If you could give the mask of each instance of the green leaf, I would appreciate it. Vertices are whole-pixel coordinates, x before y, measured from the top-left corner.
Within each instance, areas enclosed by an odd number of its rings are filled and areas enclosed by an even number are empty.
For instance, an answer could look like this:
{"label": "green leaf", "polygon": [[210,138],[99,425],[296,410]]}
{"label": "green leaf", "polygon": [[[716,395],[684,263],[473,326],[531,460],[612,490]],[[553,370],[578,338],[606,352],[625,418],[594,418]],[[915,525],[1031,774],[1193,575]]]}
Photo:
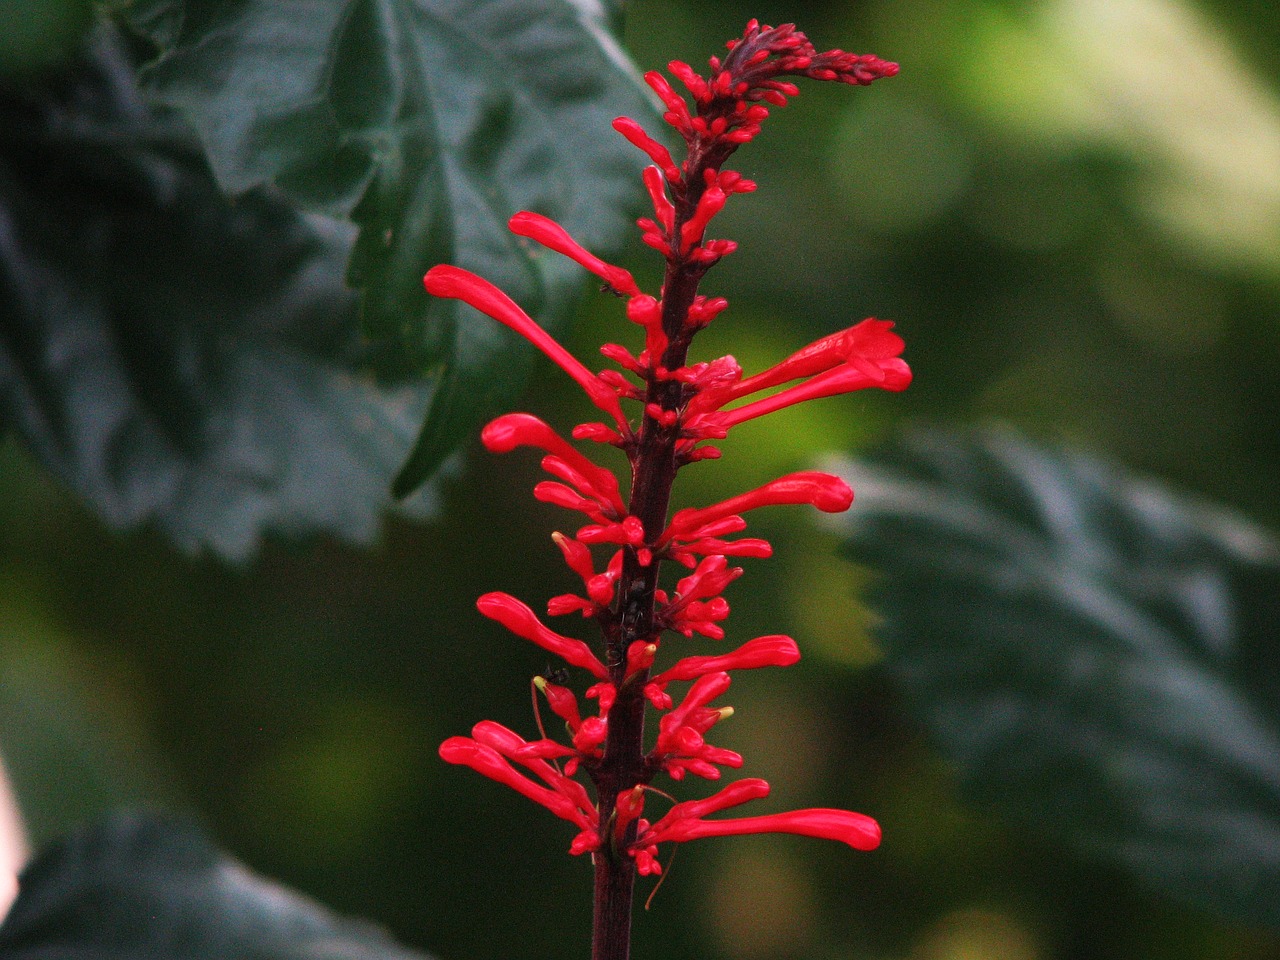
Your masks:
{"label": "green leaf", "polygon": [[425,960],[424,955],[405,950],[378,929],[364,923],[337,918],[312,901],[257,876],[213,848],[200,832],[183,822],[121,815],[94,829],[77,834],[44,853],[21,874],[19,895],[0,930],[0,954],[8,960],[228,960],[313,960],[322,956],[352,960]]}
{"label": "green leaf", "polygon": [[146,108],[137,95],[130,57],[105,31],[72,73],[24,87],[0,88],[0,420],[20,435],[37,458],[119,530],[154,523],[182,548],[244,559],[268,529],[293,535],[327,532],[359,542],[375,536],[391,478],[408,450],[431,390],[421,383],[387,391],[359,372],[368,363],[358,339],[355,297],[341,285],[341,271],[353,231],[339,222],[301,215],[274,194],[257,190],[231,203],[223,197],[178,116]]}
{"label": "green leaf", "polygon": [[846,465],[858,498],[850,515],[852,555],[883,574],[879,598],[888,666],[977,801],[992,803],[1072,848],[1120,864],[1152,887],[1219,913],[1257,923],[1280,925],[1280,646],[1280,553],[1273,538],[1237,516],[1166,492],[1092,458],[1040,447],[1008,431],[958,435],[918,432],[868,462]]}
{"label": "green leaf", "polygon": [[152,100],[179,108],[193,121],[221,186],[232,195],[269,184],[305,209],[351,218],[360,228],[349,266],[348,280],[362,291],[366,327],[413,371],[439,370],[446,402],[433,407],[415,458],[398,483],[401,492],[417,486],[474,425],[516,397],[526,377],[528,347],[458,304],[431,304],[420,279],[433,263],[452,262],[494,281],[552,330],[562,324],[581,285],[581,271],[556,257],[544,257],[506,230],[510,214],[528,208],[556,218],[585,245],[599,249],[618,242],[638,193],[640,158],[608,126],[619,113],[649,115],[650,107],[628,62],[607,30],[609,11],[597,0],[341,0],[319,5],[298,0],[232,0],[214,5],[176,0],[133,0],[121,13],[161,51],[144,76]]}

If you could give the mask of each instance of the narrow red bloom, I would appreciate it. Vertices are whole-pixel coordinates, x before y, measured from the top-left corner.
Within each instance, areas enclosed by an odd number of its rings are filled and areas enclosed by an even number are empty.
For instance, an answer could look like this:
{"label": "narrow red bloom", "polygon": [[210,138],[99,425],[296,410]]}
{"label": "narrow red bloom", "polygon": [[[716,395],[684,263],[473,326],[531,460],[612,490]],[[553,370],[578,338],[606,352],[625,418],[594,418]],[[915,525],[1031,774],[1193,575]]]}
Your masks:
{"label": "narrow red bloom", "polygon": [[825,512],[841,512],[849,508],[853,500],[853,492],[843,480],[836,476],[815,471],[799,471],[767,483],[756,489],[705,508],[682,510],[676,513],[659,542],[664,542],[692,534],[696,535],[712,523],[762,506],[810,504]]}
{"label": "narrow red bloom", "polygon": [[529,607],[514,597],[500,592],[490,592],[477,599],[477,607],[482,614],[500,623],[512,632],[559,656],[571,665],[587,670],[602,680],[608,678],[608,672],[584,642],[562,636],[544,626]]}
{"label": "narrow red bloom", "polygon": [[700,838],[767,833],[789,833],[842,842],[856,850],[869,851],[878,848],[881,838],[881,829],[874,819],[854,812],[835,809],[814,808],[760,816],[713,821],[691,818],[676,820],[662,827],[654,826],[641,837],[641,843],[684,842]]}
{"label": "narrow red bloom", "polygon": [[501,416],[489,423],[482,431],[481,438],[486,448],[495,453],[507,453],[519,446],[533,446],[555,456],[586,477],[593,489],[599,491],[619,514],[624,514],[625,510],[616,476],[610,471],[593,463],[539,418],[526,413],[513,413]]}
{"label": "narrow red bloom", "polygon": [[525,338],[565,371],[585,392],[593,404],[612,416],[622,426],[625,422],[616,394],[599,380],[504,293],[489,282],[463,269],[447,265],[439,265],[430,269],[423,280],[428,292],[437,297],[458,299],[504,324]]}
{"label": "narrow red bloom", "polygon": [[904,390],[911,383],[911,373],[905,362],[895,359],[886,362],[883,367],[868,369],[850,364],[817,375],[800,385],[732,410],[706,415],[702,423],[711,428],[710,435],[719,438],[736,425],[805,401],[841,394],[872,387],[895,391]]}
{"label": "narrow red bloom", "polygon": [[744,644],[733,652],[720,655],[686,657],[678,661],[667,670],[653,678],[652,683],[663,685],[673,681],[692,680],[709,673],[742,669],[753,669],[768,666],[789,666],[799,661],[800,653],[798,647],[792,638],[782,635],[761,636]]}
{"label": "narrow red bloom", "polygon": [[593,826],[591,811],[584,811],[561,793],[535,783],[517,771],[494,749],[469,738],[456,736],[449,738],[440,745],[439,754],[446,762],[468,766],[480,773],[515,790],[527,798],[545,807],[558,816],[587,829]]}
{"label": "narrow red bloom", "polygon": [[595,274],[620,293],[630,296],[640,295],[640,291],[630,272],[622,268],[610,265],[587,251],[574,240],[562,226],[547,217],[528,211],[521,211],[510,218],[509,227],[512,232],[532,239],[546,247],[574,260],[591,272]]}
{"label": "narrow red bloom", "polygon": [[635,121],[626,117],[618,117],[613,122],[613,126],[622,136],[649,156],[669,182],[678,183],[682,180],[679,170],[666,147],[654,139]]}

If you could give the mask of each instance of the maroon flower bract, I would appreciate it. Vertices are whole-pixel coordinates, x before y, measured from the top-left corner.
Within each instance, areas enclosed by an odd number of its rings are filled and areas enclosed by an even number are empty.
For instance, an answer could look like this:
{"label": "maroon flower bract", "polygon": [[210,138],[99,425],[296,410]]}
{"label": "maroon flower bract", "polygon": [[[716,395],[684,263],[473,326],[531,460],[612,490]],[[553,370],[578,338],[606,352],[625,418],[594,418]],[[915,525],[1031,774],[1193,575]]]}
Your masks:
{"label": "maroon flower bract", "polygon": [[[536,484],[536,498],[581,514],[586,521],[572,535],[552,534],[567,566],[582,582],[582,591],[551,598],[548,616],[579,615],[595,621],[603,638],[598,648],[549,628],[524,602],[498,591],[479,598],[479,612],[594,678],[584,697],[596,701],[593,715],[568,687],[540,677],[533,684],[565,727],[567,743],[544,736],[530,741],[489,720],[476,725],[470,737],[449,737],[440,756],[505,784],[577,827],[569,853],[593,852],[596,880],[594,953],[596,960],[625,958],[634,875],[660,873],[661,845],[714,836],[778,831],[837,840],[862,851],[877,847],[881,830],[872,818],[842,810],[812,809],[737,818],[711,816],[768,794],[768,785],[760,779],[739,779],[703,800],[677,802],[652,820],[643,816],[654,777],[720,779],[723,768],[741,768],[743,757],[706,739],[733,708],[713,705],[731,686],[730,670],[793,665],[801,654],[789,636],[761,636],[725,653],[695,654],[661,666],[665,634],[722,640],[729,606],[722,592],[743,572],[728,557],[769,557],[769,543],[744,536],[744,513],[762,506],[806,504],[831,513],[849,508],[854,494],[840,478],[815,471],[793,473],[716,504],[668,513],[672,484],[679,467],[721,455],[714,445],[740,424],[805,401],[871,387],[901,391],[912,379],[891,323],[869,319],[812,343],[770,369],[746,378],[732,356],[689,364],[690,340],[728,306],[726,300],[697,293],[704,274],[737,245],[705,234],[730,197],[754,191],[757,184],[722,166],[736,149],[756,136],[768,114],[798,92],[789,76],[864,85],[897,72],[897,64],[835,50],[820,54],[794,26],[766,27],[752,21],[705,78],[678,61],[668,68],[692,96],[692,107],[660,73],[645,75],[688,150],[680,163],[633,119],[618,118],[613,128],[655,163],[642,174],[654,215],[638,221],[643,239],[666,259],[660,294],[643,294],[630,273],[587,252],[558,224],[535,212],[516,213],[511,230],[575,261],[627,300],[626,317],[645,331],[641,352],[607,343],[600,352],[620,369],[592,373],[494,285],[453,265],[434,266],[423,279],[431,295],[459,299],[521,334],[568,374],[607,419],[575,427],[572,437],[619,448],[630,463],[631,487],[625,500],[615,476],[534,415],[509,413],[486,426],[482,440],[493,453],[528,446],[543,451],[542,466],[553,479]],[[666,560],[690,569],[671,589],[660,586],[659,573]],[[644,749],[645,712],[659,712],[653,745]],[[623,400],[641,404],[635,421],[623,411]],[[574,777],[580,773],[594,786],[594,796]]]}

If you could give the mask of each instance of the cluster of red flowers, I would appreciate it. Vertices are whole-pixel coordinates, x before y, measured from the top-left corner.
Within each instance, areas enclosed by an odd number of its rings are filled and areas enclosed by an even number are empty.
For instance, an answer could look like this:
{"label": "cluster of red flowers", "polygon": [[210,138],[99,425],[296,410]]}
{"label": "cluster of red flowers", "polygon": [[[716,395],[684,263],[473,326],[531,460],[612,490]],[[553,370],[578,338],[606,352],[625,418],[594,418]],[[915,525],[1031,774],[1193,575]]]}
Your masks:
{"label": "cluster of red flowers", "polygon": [[[708,78],[675,61],[669,68],[693,98],[693,110],[657,72],[645,77],[667,108],[665,119],[683,137],[689,152],[681,164],[632,119],[618,118],[613,127],[655,162],[642,174],[655,214],[639,221],[644,240],[666,258],[666,278],[659,298],[643,293],[627,270],[606,263],[579,246],[560,225],[536,213],[520,212],[509,221],[512,231],[574,260],[627,300],[626,316],[644,329],[644,348],[637,354],[615,343],[600,349],[619,369],[593,373],[496,287],[457,266],[436,266],[424,278],[430,294],[461,300],[521,334],[571,376],[607,420],[576,426],[572,437],[620,448],[631,462],[633,485],[626,500],[614,473],[592,461],[547,424],[526,412],[499,416],[481,434],[486,448],[502,454],[522,445],[543,451],[542,467],[553,479],[536,484],[535,498],[583,514],[587,521],[574,535],[552,534],[569,568],[582,581],[582,591],[550,599],[548,616],[579,614],[600,624],[603,659],[586,643],[552,630],[523,602],[505,593],[488,593],[477,601],[481,613],[595,678],[584,696],[596,703],[589,716],[569,687],[538,677],[534,684],[567,731],[568,743],[543,736],[531,741],[490,720],[477,724],[470,737],[451,737],[440,747],[440,756],[505,784],[578,827],[570,853],[606,850],[615,858],[631,857],[640,874],[659,873],[658,844],[733,834],[787,832],[839,840],[857,849],[875,848],[881,832],[872,818],[841,810],[813,809],[734,819],[707,817],[769,793],[761,779],[737,780],[705,799],[676,803],[652,821],[642,816],[650,782],[660,771],[677,781],[689,774],[713,780],[744,762],[740,754],[708,743],[707,735],[733,708],[711,705],[730,688],[730,670],[793,665],[801,654],[791,637],[759,636],[728,653],[684,657],[655,672],[664,633],[722,639],[729,606],[722,593],[742,572],[728,557],[769,557],[772,548],[765,540],[735,536],[747,527],[742,514],[765,505],[809,504],[829,513],[849,508],[854,494],[839,477],[811,471],[793,473],[712,506],[666,513],[671,482],[679,466],[721,455],[709,441],[722,439],[739,424],[803,401],[870,387],[901,391],[912,378],[890,323],[871,318],[812,343],[765,372],[746,377],[732,356],[691,364],[685,360],[691,338],[728,306],[724,299],[696,294],[705,271],[736,247],[732,241],[705,238],[706,230],[729,196],[754,190],[756,184],[721,166],[734,150],[755,136],[770,110],[798,92],[787,76],[861,84],[897,73],[897,64],[838,51],[819,53],[794,26],[766,27],[752,21],[724,58],[712,58]],[[656,738],[647,752],[640,747],[645,702],[660,713]],[[669,559],[691,571],[668,590],[658,587],[658,568]],[[610,724],[626,708],[641,721],[629,724],[630,747]],[[644,409],[637,428],[624,412],[622,401],[639,401]],[[595,798],[574,775],[584,772],[596,788]],[[613,548],[601,567],[592,548]],[[677,704],[669,688],[689,683]],[[737,402],[782,386],[761,399]]]}

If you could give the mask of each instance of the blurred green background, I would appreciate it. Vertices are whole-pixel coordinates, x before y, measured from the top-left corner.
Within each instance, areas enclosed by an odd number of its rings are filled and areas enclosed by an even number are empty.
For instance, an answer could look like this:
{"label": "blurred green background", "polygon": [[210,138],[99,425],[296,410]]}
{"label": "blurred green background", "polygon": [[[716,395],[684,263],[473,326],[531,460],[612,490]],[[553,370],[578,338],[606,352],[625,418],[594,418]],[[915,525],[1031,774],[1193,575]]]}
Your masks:
{"label": "blurred green background", "polygon": [[[824,451],[856,451],[908,419],[958,425],[995,419],[1087,448],[1280,529],[1276,466],[1280,451],[1280,20],[1270,2],[1158,0],[883,0],[859,3],[632,0],[624,42],[643,70],[680,58],[699,66],[750,18],[799,24],[821,49],[837,46],[901,61],[902,75],[866,90],[810,85],[733,164],[761,187],[728,207],[717,232],[742,244],[704,286],[733,304],[696,348],[758,369],[814,338],[869,315],[896,319],[917,379],[906,394],[829,399],[737,430],[721,461],[682,474],[681,501],[698,504],[810,464]],[[180,556],[156,535],[112,536],[9,441],[0,450],[0,739],[37,845],[110,805],[155,803],[194,810],[223,844],[252,865],[344,911],[369,917],[442,958],[583,957],[589,928],[589,863],[564,855],[571,831],[516,796],[436,759],[438,741],[488,717],[531,733],[528,681],[546,662],[474,612],[474,596],[498,588],[537,603],[571,586],[547,533],[573,521],[527,495],[538,474],[531,455],[495,459],[476,448],[444,487],[438,520],[389,523],[380,546],[360,551],[327,541],[273,543],[247,568]],[[872,613],[855,600],[868,575],[837,558],[837,540],[798,511],[781,510],[752,522],[777,550],[731,590],[731,638],[789,632],[807,654],[799,667],[735,681],[735,716],[718,741],[747,755],[746,774],[770,779],[776,805],[838,805],[874,814],[886,830],[883,848],[866,856],[801,838],[759,837],[691,845],[636,926],[636,957],[981,960],[1280,957],[1280,938],[1165,901],[1117,874],[962,804],[950,771],[912,722],[877,662]],[[571,342],[579,356],[632,333],[612,297],[587,299]],[[523,406],[557,425],[587,413],[563,378],[543,364]],[[26,56],[55,60],[88,20],[69,15],[26,44]],[[637,241],[620,259],[652,286],[656,263]]]}

